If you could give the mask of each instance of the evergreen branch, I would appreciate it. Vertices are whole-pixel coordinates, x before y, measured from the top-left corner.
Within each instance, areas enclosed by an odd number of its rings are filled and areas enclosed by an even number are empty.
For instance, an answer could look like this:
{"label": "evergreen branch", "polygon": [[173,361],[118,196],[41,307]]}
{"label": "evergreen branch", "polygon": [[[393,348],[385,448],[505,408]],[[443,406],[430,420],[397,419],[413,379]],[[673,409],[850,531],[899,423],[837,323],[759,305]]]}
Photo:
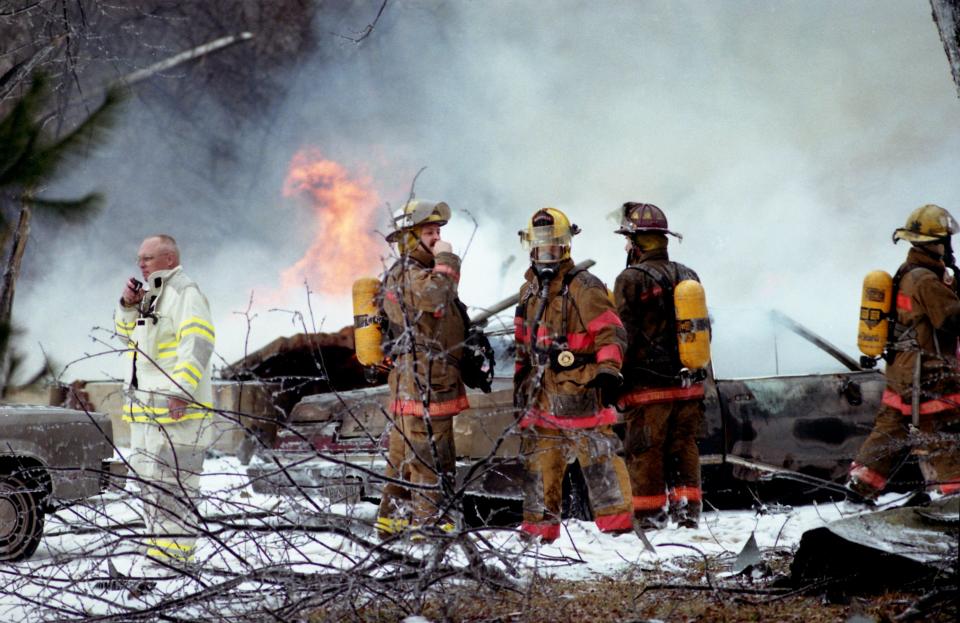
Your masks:
{"label": "evergreen branch", "polygon": [[[11,170],[0,176],[0,185],[14,181],[25,186],[38,185],[85,149],[98,146],[106,136],[106,132],[116,121],[118,106],[122,99],[121,88],[111,88],[107,93],[103,103],[86,119],[63,138],[49,145],[38,148],[31,147]],[[35,127],[35,132],[39,132],[39,123]]]}
{"label": "evergreen branch", "polygon": [[34,78],[28,91],[16,104],[7,116],[0,120],[0,186],[12,184],[19,182],[13,173],[19,163],[29,154],[39,135],[39,125],[34,120],[46,91],[46,78],[41,74]]}
{"label": "evergreen branch", "polygon": [[26,205],[40,208],[60,219],[71,222],[75,222],[83,220],[102,208],[105,198],[99,193],[90,193],[80,199],[72,200],[56,200],[39,198],[25,195],[20,197],[20,201]]}

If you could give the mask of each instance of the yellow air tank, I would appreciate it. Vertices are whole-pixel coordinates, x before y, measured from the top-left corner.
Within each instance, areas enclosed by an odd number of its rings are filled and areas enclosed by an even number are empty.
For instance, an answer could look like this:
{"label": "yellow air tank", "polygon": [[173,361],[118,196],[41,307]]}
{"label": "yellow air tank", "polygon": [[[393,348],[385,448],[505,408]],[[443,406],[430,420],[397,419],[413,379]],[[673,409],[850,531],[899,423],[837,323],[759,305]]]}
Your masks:
{"label": "yellow air tank", "polygon": [[868,357],[878,357],[882,355],[887,342],[888,334],[888,315],[891,309],[893,284],[891,275],[881,270],[871,271],[866,275],[863,282],[857,343],[861,352]]}
{"label": "yellow air tank", "polygon": [[353,285],[352,292],[354,320],[354,331],[355,349],[358,361],[365,366],[373,366],[382,363],[384,357],[381,344],[381,330],[378,320],[378,309],[376,300],[380,287],[380,283],[378,279],[371,277],[365,277],[356,280]]}
{"label": "yellow air tank", "polygon": [[691,370],[705,369],[710,361],[710,328],[704,290],[701,284],[694,280],[683,280],[674,288],[674,300],[677,325],[679,355],[682,365]]}

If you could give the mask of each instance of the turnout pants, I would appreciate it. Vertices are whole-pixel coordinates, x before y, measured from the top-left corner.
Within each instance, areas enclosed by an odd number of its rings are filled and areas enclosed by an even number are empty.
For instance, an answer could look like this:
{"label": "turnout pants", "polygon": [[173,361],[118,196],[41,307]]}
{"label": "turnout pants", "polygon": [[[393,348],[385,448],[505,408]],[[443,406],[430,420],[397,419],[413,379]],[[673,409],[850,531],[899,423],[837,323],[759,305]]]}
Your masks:
{"label": "turnout pants", "polygon": [[609,425],[590,429],[555,429],[533,426],[522,430],[521,453],[525,471],[522,531],[548,542],[559,538],[562,497],[562,483],[568,464],[578,459],[586,482],[591,506],[598,528],[605,532],[623,532],[632,531],[629,478],[623,460],[617,453],[621,444]]}
{"label": "turnout pants", "polygon": [[192,561],[200,517],[196,504],[199,498],[199,481],[203,468],[204,451],[203,432],[210,423],[206,420],[189,420],[170,424],[136,422],[130,423],[132,456],[129,461],[139,480],[146,532],[144,543],[147,557],[162,563]]}
{"label": "turnout pants", "polygon": [[624,414],[626,424],[625,455],[632,488],[634,516],[641,520],[650,520],[657,524],[665,524],[666,516],[664,510],[669,504],[670,517],[681,524],[695,525],[701,512],[702,498],[699,455],[696,438],[704,412],[702,400],[684,400],[642,405],[631,409]]}
{"label": "turnout pants", "polygon": [[869,498],[875,497],[886,487],[888,479],[911,449],[919,455],[922,470],[929,486],[938,485],[944,494],[960,493],[960,453],[957,448],[960,441],[960,409],[930,414],[920,414],[918,434],[911,435],[908,428],[913,418],[889,406],[884,406],[877,415],[872,431],[861,447],[850,471],[852,486],[860,493]]}
{"label": "turnout pants", "polygon": [[383,491],[377,519],[377,531],[383,537],[401,531],[410,525],[419,526],[450,523],[449,515],[443,511],[445,500],[444,492],[452,492],[455,476],[455,452],[453,432],[453,417],[434,417],[430,420],[433,436],[432,444],[425,417],[398,414],[394,419],[389,438],[387,467],[384,473],[387,477],[431,488],[417,488],[395,483],[387,483]]}

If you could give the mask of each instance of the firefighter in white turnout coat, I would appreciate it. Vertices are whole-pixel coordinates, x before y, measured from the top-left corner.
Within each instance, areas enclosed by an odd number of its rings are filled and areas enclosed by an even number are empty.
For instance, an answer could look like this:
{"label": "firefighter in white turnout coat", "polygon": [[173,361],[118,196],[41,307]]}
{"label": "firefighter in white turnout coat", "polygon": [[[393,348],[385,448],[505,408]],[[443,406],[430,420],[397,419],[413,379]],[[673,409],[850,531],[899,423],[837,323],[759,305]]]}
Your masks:
{"label": "firefighter in white turnout coat", "polygon": [[144,283],[132,278],[127,282],[115,313],[115,325],[118,333],[126,338],[132,364],[128,372],[123,419],[130,423],[132,456],[129,461],[140,481],[146,529],[144,542],[147,566],[158,568],[191,561],[194,553],[199,514],[196,506],[205,448],[209,445],[212,416],[211,361],[216,338],[207,300],[195,282],[183,272],[176,243],[171,236],[157,235],[143,240],[137,259]]}

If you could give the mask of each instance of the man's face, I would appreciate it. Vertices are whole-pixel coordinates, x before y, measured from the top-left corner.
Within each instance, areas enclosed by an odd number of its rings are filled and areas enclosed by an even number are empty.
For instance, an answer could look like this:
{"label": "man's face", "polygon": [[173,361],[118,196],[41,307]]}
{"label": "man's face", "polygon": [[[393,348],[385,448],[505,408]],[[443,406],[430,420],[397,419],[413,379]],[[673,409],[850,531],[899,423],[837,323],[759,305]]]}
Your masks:
{"label": "man's face", "polygon": [[423,245],[432,252],[437,241],[441,240],[441,233],[440,235],[441,226],[437,224],[429,224],[421,226],[420,238]]}
{"label": "man's face", "polygon": [[140,269],[143,280],[147,281],[149,277],[154,271],[171,269],[175,267],[175,260],[168,246],[160,238],[147,238],[142,243],[138,251],[137,262]]}

